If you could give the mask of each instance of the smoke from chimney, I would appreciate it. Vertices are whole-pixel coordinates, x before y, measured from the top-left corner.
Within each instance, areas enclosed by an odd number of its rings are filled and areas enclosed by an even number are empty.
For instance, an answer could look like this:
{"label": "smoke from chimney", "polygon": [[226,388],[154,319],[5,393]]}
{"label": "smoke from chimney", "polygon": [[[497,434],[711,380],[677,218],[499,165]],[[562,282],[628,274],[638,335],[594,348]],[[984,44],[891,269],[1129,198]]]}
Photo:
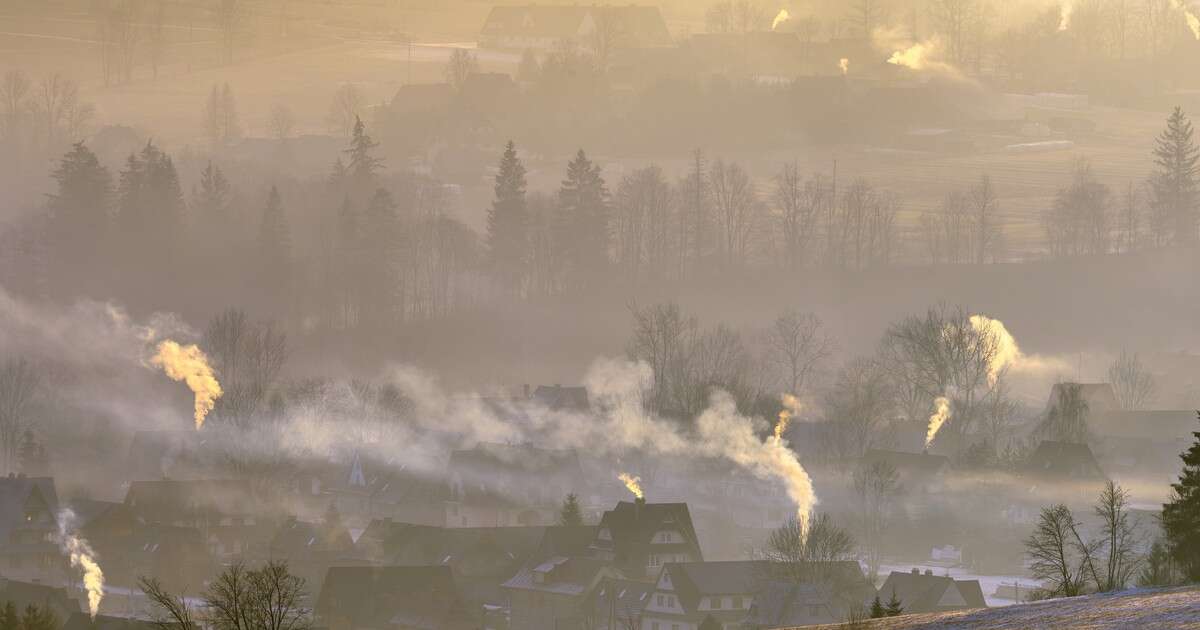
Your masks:
{"label": "smoke from chimney", "polygon": [[215,402],[223,393],[205,354],[195,345],[182,346],[173,340],[164,340],[158,344],[155,356],[151,358],[151,364],[162,368],[169,377],[176,381],[184,381],[194,394],[194,415],[196,430],[201,428],[208,413],[214,408]]}
{"label": "smoke from chimney", "polygon": [[628,473],[623,472],[618,475],[618,477],[625,485],[628,490],[634,495],[637,500],[644,502],[644,494],[641,485],[641,478],[638,476],[633,476]]}
{"label": "smoke from chimney", "polygon": [[75,516],[71,510],[65,509],[58,514],[59,531],[58,540],[61,549],[68,555],[71,567],[82,569],[83,585],[87,594],[89,613],[94,621],[104,595],[104,575],[96,559],[96,555],[87,541],[73,532]]}

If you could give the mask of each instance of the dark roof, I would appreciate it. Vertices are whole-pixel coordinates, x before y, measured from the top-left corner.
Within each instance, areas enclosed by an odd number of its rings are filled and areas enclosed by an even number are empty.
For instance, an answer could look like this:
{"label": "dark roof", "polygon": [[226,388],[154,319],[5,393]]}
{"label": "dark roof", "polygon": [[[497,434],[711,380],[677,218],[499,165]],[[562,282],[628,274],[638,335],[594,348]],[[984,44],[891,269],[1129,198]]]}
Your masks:
{"label": "dark roof", "polygon": [[296,557],[308,553],[320,552],[347,553],[353,551],[355,544],[347,528],[343,525],[336,527],[327,527],[321,523],[302,522],[295,519],[288,519],[278,529],[271,541],[270,548],[273,553]]}
{"label": "dark roof", "polygon": [[588,547],[595,537],[598,526],[553,526],[544,528],[544,533],[533,555],[537,560],[555,556],[572,556],[585,555]]}
{"label": "dark roof", "polygon": [[158,626],[153,622],[145,620],[105,615],[99,615],[93,620],[88,613],[80,612],[74,612],[70,616],[60,630],[157,630]]}
{"label": "dark roof", "polygon": [[[975,580],[955,580],[949,577],[915,572],[892,572],[879,590],[880,600],[889,600],[894,592],[906,613],[933,612],[987,607],[979,582]],[[956,588],[963,603],[947,605],[944,599],[951,588]],[[949,600],[959,600],[950,593]]]}
{"label": "dark roof", "polygon": [[345,620],[350,628],[381,628],[391,625],[418,628],[443,629],[469,626],[468,614],[463,605],[449,567],[441,566],[387,566],[383,567],[332,567],[327,571],[315,609],[323,624],[328,625],[335,620]]}
{"label": "dark roof", "polygon": [[1026,472],[1031,475],[1055,479],[1094,480],[1108,479],[1097,462],[1088,444],[1051,441],[1042,441],[1030,456],[1026,464]]}
{"label": "dark roof", "polygon": [[650,582],[622,579],[608,578],[602,580],[590,596],[587,606],[593,611],[592,616],[597,622],[595,626],[601,628],[610,627],[608,623],[610,613],[615,613],[613,628],[625,628],[624,622],[639,619],[644,608],[648,604],[655,587],[654,583]]}
{"label": "dark roof", "polygon": [[58,501],[53,477],[29,477],[11,474],[0,478],[0,543],[7,542],[10,532],[24,523],[24,508],[31,495],[38,494],[45,503],[52,518],[58,511]]}
{"label": "dark roof", "polygon": [[19,611],[31,604],[43,606],[48,604],[54,612],[64,618],[71,613],[80,611],[79,603],[69,596],[65,588],[53,587],[47,585],[11,580],[0,577],[0,603],[12,602]]}
{"label": "dark roof", "polygon": [[774,628],[806,625],[810,624],[809,606],[830,606],[833,619],[843,618],[838,612],[845,606],[839,606],[833,595],[833,587],[827,584],[814,584],[785,581],[771,581],[757,591],[747,621],[752,627],[769,627]]}
{"label": "dark roof", "polygon": [[615,544],[627,543],[638,544],[649,543],[654,534],[662,529],[664,525],[673,525],[679,529],[687,544],[700,545],[686,503],[639,503],[622,501],[612,510],[606,511],[601,518],[600,529],[607,529]]}
{"label": "dark roof", "polygon": [[550,409],[556,410],[587,411],[590,407],[589,397],[586,387],[564,387],[559,385],[536,387],[532,395],[534,401]]}
{"label": "dark roof", "polygon": [[523,567],[512,577],[503,583],[504,589],[541,591],[567,595],[584,595],[601,579],[607,576],[616,576],[615,572],[610,573],[606,562],[592,558],[554,556],[535,565]]}
{"label": "dark roof", "polygon": [[940,474],[949,466],[949,458],[945,456],[926,453],[914,453],[874,449],[868,449],[863,457],[863,463],[869,465],[882,462],[891,465],[898,474],[909,476],[913,475],[930,476]]}

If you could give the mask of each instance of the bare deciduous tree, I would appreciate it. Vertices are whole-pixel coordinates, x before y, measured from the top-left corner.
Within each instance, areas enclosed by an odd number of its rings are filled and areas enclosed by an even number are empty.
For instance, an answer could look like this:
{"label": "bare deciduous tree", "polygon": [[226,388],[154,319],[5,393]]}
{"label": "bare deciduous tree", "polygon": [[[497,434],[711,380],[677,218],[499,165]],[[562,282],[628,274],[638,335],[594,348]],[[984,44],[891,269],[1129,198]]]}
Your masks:
{"label": "bare deciduous tree", "polygon": [[832,341],[822,330],[821,321],[812,313],[802,313],[790,308],[777,318],[767,332],[768,358],[783,374],[785,391],[797,396],[803,396],[810,377],[821,363],[830,357],[832,349]]}
{"label": "bare deciduous tree", "polygon": [[365,108],[365,97],[357,86],[348,83],[342,85],[334,94],[327,116],[327,121],[331,130],[345,136],[350,137]]}
{"label": "bare deciduous tree", "polygon": [[855,541],[849,533],[836,525],[827,513],[812,514],[807,532],[804,531],[798,520],[794,517],[770,533],[762,554],[771,564],[771,573],[776,577],[799,583],[822,582],[834,572],[834,564],[851,558],[855,549]]}
{"label": "bare deciduous tree", "polygon": [[651,408],[660,413],[668,412],[672,393],[676,388],[676,382],[684,377],[682,372],[688,349],[694,337],[697,324],[694,318],[685,317],[677,304],[671,303],[644,308],[631,308],[634,321],[633,333],[627,348],[627,353],[631,359],[645,362],[650,366],[655,378],[654,388],[651,394]]}
{"label": "bare deciduous tree", "polygon": [[1070,510],[1062,504],[1043,509],[1033,532],[1024,542],[1026,553],[1030,560],[1029,569],[1031,574],[1042,583],[1047,595],[1072,597],[1083,593],[1087,582],[1085,561],[1080,557],[1075,541],[1076,522]]}
{"label": "bare deciduous tree", "polygon": [[873,582],[877,576],[882,559],[882,546],[896,493],[899,489],[899,478],[895,468],[885,462],[875,462],[868,465],[861,465],[855,470],[852,480],[853,489],[858,501],[861,542],[866,557],[869,577]]}
{"label": "bare deciduous tree", "polygon": [[470,76],[480,71],[477,58],[466,49],[456,48],[451,53],[444,70],[446,82],[456,91],[461,90]]}
{"label": "bare deciduous tree", "polygon": [[825,396],[825,422],[824,451],[836,462],[848,462],[862,456],[865,451],[877,444],[879,428],[887,419],[887,414],[891,406],[892,395],[887,373],[879,362],[870,358],[858,358],[852,360],[840,370],[832,386]]}
{"label": "bare deciduous tree", "polygon": [[1135,535],[1135,524],[1131,518],[1128,491],[1110,480],[1098,498],[1094,510],[1096,516],[1100,518],[1102,523],[1100,533],[1105,547],[1104,582],[1099,585],[1100,591],[1112,591],[1124,589],[1128,585],[1140,568],[1142,560],[1137,551],[1137,541]]}
{"label": "bare deciduous tree", "polygon": [[21,128],[21,122],[27,112],[28,105],[26,99],[32,87],[32,83],[26,75],[19,70],[8,70],[0,81],[0,126],[0,139],[11,140],[16,138]]}
{"label": "bare deciduous tree", "polygon": [[162,630],[208,626],[222,630],[307,630],[313,626],[310,611],[305,605],[305,580],[290,573],[287,562],[270,561],[257,569],[249,569],[239,562],[226,569],[213,581],[203,595],[203,617],[198,617],[184,598],[170,593],[154,578],[139,577],[139,585],[150,600],[162,609],[161,617],[155,623]]}
{"label": "bare deciduous tree", "polygon": [[293,133],[295,125],[295,117],[293,111],[288,105],[281,103],[277,103],[270,110],[268,122],[268,127],[272,136],[276,139],[282,141],[291,137]]}
{"label": "bare deciduous tree", "polygon": [[720,237],[720,247],[726,265],[731,268],[745,263],[750,243],[750,239],[756,226],[756,214],[759,208],[759,204],[753,183],[745,169],[737,163],[729,163],[718,159],[712,166],[709,177],[709,182],[716,213],[716,222]]}
{"label": "bare deciduous tree", "polygon": [[827,188],[819,177],[805,181],[796,162],[784,166],[777,176],[774,197],[777,208],[777,219],[781,229],[783,251],[787,269],[795,271],[803,265],[809,248],[812,243],[826,196]]}
{"label": "bare deciduous tree", "polygon": [[287,337],[270,322],[252,323],[243,311],[232,309],[215,316],[206,330],[201,345],[212,358],[224,391],[211,416],[244,425],[258,411],[277,382],[288,354]]}
{"label": "bare deciduous tree", "polygon": [[33,365],[23,358],[8,359],[0,368],[0,448],[3,452],[5,470],[12,470],[16,461],[16,457],[22,434],[33,424],[32,410],[33,404],[41,383],[40,375]]}
{"label": "bare deciduous tree", "polygon": [[1123,350],[1108,370],[1108,379],[1122,408],[1128,410],[1143,410],[1154,398],[1157,389],[1154,377],[1145,367],[1136,353],[1130,354]]}

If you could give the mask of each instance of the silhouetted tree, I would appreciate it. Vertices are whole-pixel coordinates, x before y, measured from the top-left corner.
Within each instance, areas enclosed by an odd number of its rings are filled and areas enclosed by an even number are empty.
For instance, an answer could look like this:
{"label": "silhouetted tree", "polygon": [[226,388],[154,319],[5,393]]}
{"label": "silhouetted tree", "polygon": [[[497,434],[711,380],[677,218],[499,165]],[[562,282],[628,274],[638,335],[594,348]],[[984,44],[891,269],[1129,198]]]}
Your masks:
{"label": "silhouetted tree", "polygon": [[365,97],[357,86],[347,83],[338,88],[333,97],[327,116],[327,121],[331,130],[348,137],[352,134],[365,108]]}
{"label": "silhouetted tree", "polygon": [[494,188],[495,197],[487,217],[487,240],[489,259],[493,270],[510,291],[518,292],[526,272],[526,264],[528,252],[528,223],[526,203],[526,190],[525,169],[517,155],[514,143],[509,141],[500,162]]}
{"label": "silhouetted tree", "polygon": [[56,273],[51,285],[69,295],[76,296],[96,290],[97,273],[102,267],[103,244],[108,237],[108,223],[112,189],[112,179],[109,172],[83,143],[77,143],[60,161],[52,176],[58,188],[49,198],[48,239],[55,254],[53,262]]}
{"label": "silhouetted tree", "polygon": [[888,617],[900,616],[904,611],[902,603],[897,597],[894,587],[885,608],[885,615]]}
{"label": "silhouetted tree", "polygon": [[20,618],[15,605],[12,601],[6,601],[2,609],[0,609],[0,630],[20,630]]}
{"label": "silhouetted tree", "polygon": [[1200,192],[1200,151],[1194,141],[1192,124],[1181,108],[1177,106],[1168,118],[1166,129],[1159,135],[1153,152],[1157,169],[1151,178],[1152,201],[1158,245],[1166,244],[1165,237],[1169,234],[1171,242],[1175,244],[1188,244],[1197,240],[1197,225],[1196,218],[1198,199]]}
{"label": "silhouetted tree", "polygon": [[1162,524],[1171,557],[1185,577],[1192,582],[1200,581],[1200,430],[1193,433],[1195,440],[1188,450],[1180,455],[1183,463],[1183,468],[1176,482],[1172,484],[1172,490],[1168,503],[1164,504],[1162,514]]}
{"label": "silhouetted tree", "polygon": [[286,309],[286,303],[290,292],[291,250],[291,239],[289,226],[280,195],[276,186],[271,186],[259,226],[256,252],[259,259],[260,291],[267,300],[270,308],[279,313]]}
{"label": "silhouetted tree", "polygon": [[39,606],[32,603],[26,607],[21,619],[20,626],[22,630],[57,630],[59,623],[57,617],[48,605]]}
{"label": "silhouetted tree", "polygon": [[563,253],[565,263],[577,286],[584,281],[584,277],[591,276],[601,271],[607,266],[609,241],[608,222],[608,192],[599,167],[589,160],[582,149],[568,165],[566,178],[562,183],[558,197],[558,246]]}
{"label": "silhouetted tree", "polygon": [[25,429],[18,452],[18,458],[20,471],[27,476],[34,477],[51,476],[49,455],[43,445],[37,441],[32,430]]}
{"label": "silhouetted tree", "polygon": [[40,373],[34,366],[23,358],[13,358],[0,365],[0,449],[3,459],[5,470],[13,471],[22,436],[34,421],[33,408],[35,398],[41,386],[42,380]]}
{"label": "silhouetted tree", "polygon": [[[348,157],[348,162],[346,166],[346,173],[356,187],[363,188],[374,182],[376,175],[383,165],[383,161],[373,155],[373,150],[379,145],[366,133],[365,127],[360,118],[356,117],[352,131],[350,145],[344,152]],[[335,163],[335,173],[338,168]]]}
{"label": "silhouetted tree", "polygon": [[1132,410],[1142,410],[1153,399],[1156,388],[1155,378],[1144,366],[1136,353],[1130,354],[1123,350],[1108,370],[1108,380],[1112,385],[1118,401],[1123,409]]}
{"label": "silhouetted tree", "polygon": [[446,82],[456,91],[462,89],[470,75],[478,72],[479,68],[477,59],[467,50],[460,48],[454,48],[444,70]]}
{"label": "silhouetted tree", "polygon": [[564,500],[560,510],[558,524],[562,526],[579,526],[583,525],[583,519],[581,509],[576,494],[570,493]]}

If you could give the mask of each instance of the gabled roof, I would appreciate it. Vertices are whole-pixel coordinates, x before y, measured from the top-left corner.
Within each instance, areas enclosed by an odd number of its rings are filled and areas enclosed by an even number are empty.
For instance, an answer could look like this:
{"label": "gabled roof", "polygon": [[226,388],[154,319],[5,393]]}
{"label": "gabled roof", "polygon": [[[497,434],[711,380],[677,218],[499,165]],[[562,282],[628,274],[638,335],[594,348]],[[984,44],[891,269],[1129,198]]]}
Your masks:
{"label": "gabled roof", "polygon": [[604,561],[592,558],[554,556],[535,565],[523,567],[512,577],[503,583],[502,587],[506,589],[536,591],[578,596],[587,593],[599,580],[616,574],[609,569]]}
{"label": "gabled roof", "polygon": [[863,464],[868,465],[876,463],[885,463],[893,467],[898,474],[906,476],[933,476],[943,472],[949,467],[949,458],[945,456],[926,453],[914,453],[875,449],[868,449],[863,457]]}
{"label": "gabled roof", "polygon": [[0,604],[11,601],[19,611],[31,604],[40,606],[49,605],[54,612],[64,619],[71,613],[80,611],[79,602],[69,596],[65,588],[52,587],[47,585],[11,580],[0,577]]}
{"label": "gabled roof", "polygon": [[598,621],[596,627],[609,628],[608,619],[611,613],[615,611],[615,620],[610,626],[617,629],[626,627],[623,622],[639,619],[644,608],[649,602],[655,587],[653,582],[608,578],[602,580],[590,596],[586,606],[593,612],[592,617]]}
{"label": "gabled roof", "polygon": [[159,626],[154,622],[145,620],[105,615],[98,615],[93,620],[88,613],[80,612],[74,612],[67,620],[60,630],[158,630]]}
{"label": "gabled roof", "polygon": [[1105,480],[1107,477],[1096,460],[1088,444],[1051,441],[1042,441],[1030,456],[1026,464],[1026,472],[1031,475],[1056,479],[1094,480]]}
{"label": "gabled roof", "polygon": [[334,619],[346,620],[350,628],[381,628],[391,625],[436,629],[466,627],[469,622],[468,613],[464,609],[454,579],[448,566],[388,566],[384,567],[331,567],[326,573],[315,609],[317,614],[327,626]]}
{"label": "gabled roof", "polygon": [[36,495],[46,503],[47,508],[52,516],[57,515],[58,501],[53,477],[29,477],[11,474],[0,478],[0,544],[7,542],[11,531],[24,523],[24,509],[30,498]]}
{"label": "gabled roof", "polygon": [[355,544],[344,524],[334,528],[327,527],[321,523],[302,522],[295,519],[287,519],[276,532],[270,543],[271,553],[280,553],[290,556],[299,557],[303,555],[320,552],[327,553],[348,553],[354,550]]}
{"label": "gabled roof", "polygon": [[[893,571],[879,590],[881,600],[888,600],[895,593],[906,613],[929,612],[987,607],[978,580],[955,580],[949,577],[916,572],[899,572]],[[945,601],[961,601],[961,604],[946,605]],[[956,589],[959,597],[954,597],[954,593],[946,594],[952,589]]]}
{"label": "gabled roof", "polygon": [[670,528],[679,531],[687,544],[699,546],[698,538],[686,503],[642,503],[621,501],[615,508],[604,513],[599,526],[601,530],[607,530],[615,544],[644,544],[650,542],[655,533]]}

